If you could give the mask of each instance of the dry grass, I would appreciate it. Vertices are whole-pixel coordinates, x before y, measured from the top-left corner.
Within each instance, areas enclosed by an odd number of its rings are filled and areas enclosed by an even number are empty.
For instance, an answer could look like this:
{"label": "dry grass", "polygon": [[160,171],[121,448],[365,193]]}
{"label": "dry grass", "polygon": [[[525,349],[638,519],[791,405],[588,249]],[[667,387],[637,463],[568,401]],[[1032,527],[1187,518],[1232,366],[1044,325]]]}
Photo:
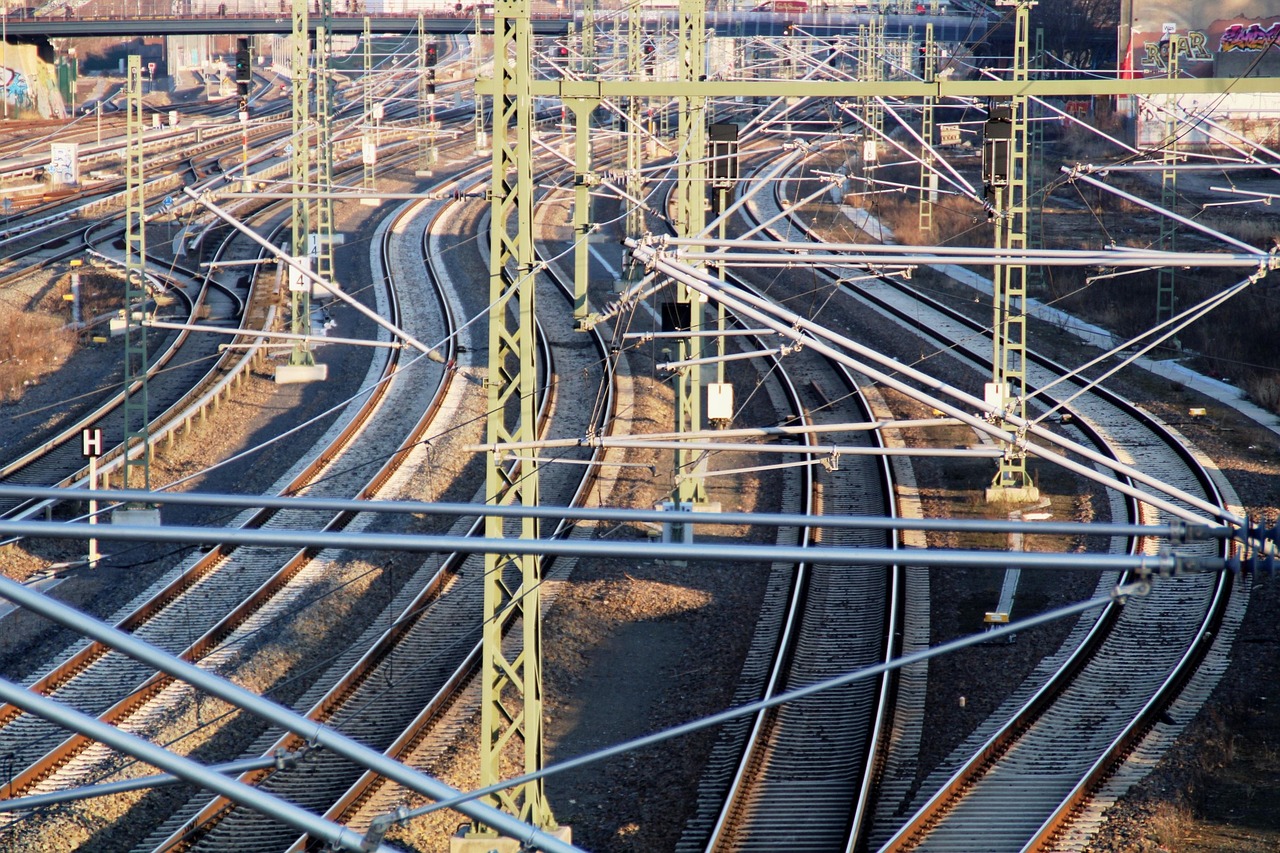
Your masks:
{"label": "dry grass", "polygon": [[1194,822],[1189,809],[1182,805],[1166,802],[1155,804],[1150,820],[1150,832],[1156,842],[1170,848],[1180,844],[1188,833]]}
{"label": "dry grass", "polygon": [[27,388],[38,383],[46,375],[57,370],[73,351],[77,342],[75,333],[65,329],[58,318],[40,314],[13,312],[0,319],[0,401],[9,402],[19,398]]}

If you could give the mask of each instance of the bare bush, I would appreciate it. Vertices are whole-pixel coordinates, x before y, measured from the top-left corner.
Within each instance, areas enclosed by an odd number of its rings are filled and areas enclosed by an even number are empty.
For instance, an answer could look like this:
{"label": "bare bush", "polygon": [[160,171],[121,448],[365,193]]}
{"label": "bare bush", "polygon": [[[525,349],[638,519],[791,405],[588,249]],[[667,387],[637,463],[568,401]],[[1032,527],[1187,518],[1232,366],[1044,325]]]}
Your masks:
{"label": "bare bush", "polygon": [[1150,823],[1151,834],[1156,842],[1167,848],[1178,845],[1188,833],[1192,825],[1192,816],[1185,806],[1166,802],[1156,803],[1151,816]]}
{"label": "bare bush", "polygon": [[57,369],[76,347],[75,333],[65,329],[59,319],[45,315],[14,312],[0,318],[0,401],[9,402],[20,397],[28,387],[39,382],[43,376]]}
{"label": "bare bush", "polygon": [[1274,374],[1264,375],[1251,374],[1246,376],[1241,382],[1241,386],[1252,401],[1262,408],[1276,412],[1280,412],[1280,377]]}

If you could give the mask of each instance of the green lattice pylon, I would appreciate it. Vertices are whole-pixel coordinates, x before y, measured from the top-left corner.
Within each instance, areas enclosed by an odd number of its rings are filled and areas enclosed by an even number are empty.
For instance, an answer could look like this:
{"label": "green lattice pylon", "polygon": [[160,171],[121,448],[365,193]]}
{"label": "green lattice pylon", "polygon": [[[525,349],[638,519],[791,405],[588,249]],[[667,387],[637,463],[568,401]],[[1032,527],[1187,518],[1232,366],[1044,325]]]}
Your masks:
{"label": "green lattice pylon", "polygon": [[319,192],[315,205],[316,259],[315,271],[322,280],[335,284],[334,245],[334,203],[331,195],[333,180],[332,97],[333,87],[329,72],[329,65],[332,54],[331,8],[333,0],[319,0],[323,25],[316,28],[315,76],[316,126],[317,137],[316,156],[316,181]]}
{"label": "green lattice pylon", "polygon": [[[993,363],[991,388],[987,397],[996,407],[998,416],[1012,415],[1026,419],[1026,311],[1027,268],[1025,264],[996,264],[993,271]],[[1027,95],[1021,92],[1010,99],[1011,134],[1007,185],[996,187],[994,205],[994,248],[1024,250],[1027,244]],[[1039,497],[1027,470],[1025,452],[1017,444],[1006,447],[987,497],[993,500],[1035,500]],[[1013,79],[1024,84],[1029,80],[1029,11],[1036,0],[998,0],[997,5],[1015,5],[1015,33]]]}
{"label": "green lattice pylon", "polygon": [[[538,469],[534,450],[516,449],[513,468],[502,445],[536,438],[536,382],[534,307],[536,266],[533,239],[533,104],[530,89],[533,53],[530,0],[498,0],[494,6],[493,149],[491,196],[489,351],[486,436],[492,448],[486,456],[486,504],[538,506]],[[485,555],[481,675],[480,785],[488,786],[515,775],[542,768],[544,751],[542,681],[541,564],[535,555],[510,553],[499,548]],[[487,801],[543,829],[556,828],[541,779],[501,790]],[[538,522],[533,518],[510,520],[488,515],[485,521],[486,537],[530,539],[538,537]],[[484,827],[473,827],[473,832],[488,833]]]}
{"label": "green lattice pylon", "polygon": [[[292,257],[301,263],[309,265],[312,239],[311,204],[305,195],[311,173],[313,138],[310,116],[310,94],[308,90],[310,67],[308,0],[292,0],[291,62],[292,128],[290,146],[291,184],[294,194],[291,204]],[[311,282],[303,276],[290,272],[291,334],[309,335],[311,331]],[[310,367],[316,364],[309,342],[300,339],[292,346],[288,365],[298,367]]]}
{"label": "green lattice pylon", "polygon": [[[1161,204],[1164,209],[1172,211],[1177,206],[1177,172],[1174,167],[1179,158],[1177,109],[1178,97],[1170,94],[1166,99],[1162,157]],[[1171,319],[1176,310],[1176,272],[1173,266],[1161,266],[1157,272],[1157,291],[1156,322],[1161,323]],[[1167,39],[1166,75],[1170,80],[1179,77],[1179,54],[1182,48],[1181,36],[1174,34]],[[1176,249],[1177,224],[1171,217],[1161,216],[1160,221],[1159,249],[1173,253]]]}
{"label": "green lattice pylon", "polygon": [[[688,86],[679,97],[679,122],[677,154],[676,218],[675,225],[678,236],[688,238],[702,237],[706,222],[707,164],[706,97],[695,92],[693,86],[705,76],[705,7],[702,0],[679,0],[677,58],[681,82]],[[700,364],[682,368],[676,375],[676,431],[683,433],[698,432],[702,427],[702,385]],[[705,502],[705,456],[702,452],[682,449],[676,451],[674,500],[680,505]],[[703,302],[698,293],[681,282],[676,282],[676,299],[682,316],[687,316],[691,336],[681,342],[679,360],[694,360],[702,357]]]}
{"label": "green lattice pylon", "polygon": [[[147,331],[142,322],[147,310],[145,215],[144,136],[145,125],[142,107],[141,57],[130,54],[127,69],[126,130],[127,134],[125,164],[126,182],[124,376],[125,395],[122,410],[124,423],[123,432],[126,451],[123,466],[123,488],[150,490],[150,456],[147,371],[148,367]],[[140,444],[143,449],[136,457],[131,451]]]}

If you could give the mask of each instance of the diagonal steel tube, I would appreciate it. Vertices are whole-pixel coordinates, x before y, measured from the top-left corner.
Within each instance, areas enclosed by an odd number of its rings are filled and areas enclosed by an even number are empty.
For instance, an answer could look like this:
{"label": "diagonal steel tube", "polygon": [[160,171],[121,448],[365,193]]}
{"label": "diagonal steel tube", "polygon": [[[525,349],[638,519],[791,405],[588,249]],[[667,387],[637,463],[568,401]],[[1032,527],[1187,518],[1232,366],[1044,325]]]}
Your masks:
{"label": "diagonal steel tube", "polygon": [[[308,740],[434,800],[456,797],[459,792],[441,781],[406,766],[342,734],[166,652],[8,578],[0,576],[0,596],[100,642]],[[579,849],[491,806],[469,801],[458,810],[479,822],[547,853],[584,853]],[[222,783],[232,781],[215,773],[197,783],[239,802],[249,802],[238,789],[224,789]],[[71,727],[110,744],[103,736],[120,730],[87,717]],[[41,696],[39,704],[28,697],[35,696],[19,688],[20,696],[2,697],[21,707],[44,707],[43,702],[55,704]],[[155,537],[160,528],[135,527],[132,532]],[[160,756],[161,761],[145,760],[171,772],[180,772]],[[68,525],[91,529],[101,539],[103,525]],[[102,733],[92,723],[110,730]]]}
{"label": "diagonal steel tube", "polygon": [[[853,368],[882,383],[954,417],[1004,443],[1018,445],[1040,457],[1187,521],[1204,524],[1206,518],[1143,490],[1109,478],[1042,445],[1034,445],[953,404],[918,389],[897,378],[903,375],[980,412],[988,409],[986,402],[920,371],[896,361],[786,309],[668,259],[655,248],[628,240],[639,259],[670,277],[683,279],[689,286],[785,336]],[[1175,488],[1143,472],[1085,446],[1056,435],[1040,425],[1012,415],[1003,416],[1007,423],[1198,509],[1212,519],[1243,525],[1244,520],[1200,497]],[[876,368],[876,363],[895,372],[896,377]]]}
{"label": "diagonal steel tube", "polygon": [[[227,777],[194,761],[40,694],[29,691],[5,679],[0,679],[0,699],[65,728],[76,731],[190,782],[217,793],[235,802],[344,849],[361,853],[366,850],[363,835],[331,822],[262,790]],[[380,843],[375,849],[389,853],[394,852]]]}

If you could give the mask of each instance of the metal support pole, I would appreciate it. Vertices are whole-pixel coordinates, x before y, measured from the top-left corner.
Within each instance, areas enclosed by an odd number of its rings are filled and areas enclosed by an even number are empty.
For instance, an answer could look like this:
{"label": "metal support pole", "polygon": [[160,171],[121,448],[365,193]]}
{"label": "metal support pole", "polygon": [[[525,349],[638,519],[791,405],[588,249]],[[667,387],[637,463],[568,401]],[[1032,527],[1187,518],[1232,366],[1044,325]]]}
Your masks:
{"label": "metal support pole", "polygon": [[[866,181],[866,187],[870,188],[877,169],[879,142],[883,137],[884,111],[876,97],[863,97],[861,103],[863,121],[867,131],[861,151],[862,173]],[[859,28],[860,33],[865,33],[860,54],[861,59],[859,79],[868,82],[877,82],[884,79],[885,20],[883,16],[876,15],[865,29]]]}
{"label": "metal support pole", "polygon": [[[145,126],[142,107],[141,56],[131,54],[128,59],[127,98],[125,277],[124,312],[124,379],[125,395],[123,406],[125,457],[123,464],[124,488],[139,487],[150,490],[150,455],[147,373],[148,369],[147,331],[143,324],[148,308],[146,271],[144,141]],[[143,451],[136,456],[130,451],[139,443]]]}
{"label": "metal support pole", "polygon": [[566,101],[573,112],[575,127],[575,158],[573,224],[575,272],[574,282],[575,288],[573,315],[575,326],[579,331],[587,331],[589,272],[590,249],[589,238],[592,227],[592,206],[590,190],[598,181],[592,170],[592,150],[590,132],[591,115],[599,104],[597,99],[573,98]]}
{"label": "metal support pole", "polygon": [[376,131],[374,91],[371,21],[367,15],[363,20],[363,120],[364,130],[362,142],[363,188],[371,194],[376,188]]}
{"label": "metal support pole", "polygon": [[[535,438],[537,379],[535,359],[534,309],[536,261],[533,238],[533,101],[530,91],[533,58],[531,0],[497,0],[494,9],[494,52],[490,266],[489,365],[487,381],[487,440],[492,444]],[[529,773],[541,769],[544,754],[540,593],[541,565],[536,555],[498,549],[486,553],[482,620],[480,785],[490,786],[510,776],[509,769]],[[486,454],[486,504],[535,506],[539,503],[537,463],[531,450],[518,452],[519,462],[507,467],[497,452]],[[540,779],[492,794],[486,801],[542,829],[557,827]],[[486,516],[486,537],[537,540],[540,526],[533,517],[509,524],[500,517]],[[506,644],[506,633],[518,627],[523,637]],[[477,825],[472,833],[487,832]]]}
{"label": "metal support pole", "polygon": [[[1177,171],[1173,168],[1178,160],[1178,121],[1177,112],[1178,96],[1168,94],[1164,113],[1165,130],[1162,142],[1162,155],[1161,206],[1166,210],[1174,210],[1177,202]],[[1157,324],[1167,321],[1173,316],[1176,310],[1175,278],[1177,273],[1174,267],[1161,267],[1157,272],[1157,295],[1156,318]],[[1182,46],[1181,36],[1170,34],[1165,45],[1167,51],[1166,62],[1166,78],[1175,79],[1179,76],[1179,53]],[[1160,249],[1168,251],[1176,251],[1177,222],[1170,217],[1160,217]]]}
{"label": "metal support pole", "polygon": [[317,144],[316,149],[316,178],[320,195],[316,202],[316,272],[323,279],[335,284],[334,243],[334,203],[331,195],[333,183],[333,139],[332,126],[333,106],[332,102],[333,86],[329,71],[329,64],[332,53],[331,7],[333,0],[319,0],[322,25],[316,28],[315,80]]}
{"label": "metal support pole", "polygon": [[[920,167],[919,231],[931,232],[933,207],[938,198],[938,176],[934,166],[934,118],[935,97],[927,96],[922,99],[921,137],[926,144],[922,149]],[[921,79],[928,84],[934,81],[937,68],[937,55],[934,37],[933,24],[926,25],[921,57]]]}
{"label": "metal support pole", "polygon": [[[691,87],[679,99],[679,130],[678,134],[676,228],[677,236],[692,238],[702,235],[705,229],[707,181],[706,170],[706,97],[691,92],[705,77],[704,57],[705,17],[704,0],[679,0],[678,62],[681,82]],[[675,378],[677,404],[676,431],[696,431],[702,428],[702,383],[700,367],[679,373]],[[705,467],[705,456],[685,450],[676,452],[674,500],[679,504],[706,502],[701,472]],[[702,331],[704,297],[677,280],[676,296],[682,317],[687,310],[689,331]],[[702,352],[702,338],[694,335],[680,345],[679,360],[699,359]]]}
{"label": "metal support pole", "polygon": [[[308,89],[310,60],[308,0],[292,0],[292,33],[291,92],[292,96],[291,187],[296,194],[304,191],[311,174],[312,142]],[[311,217],[310,203],[305,197],[295,196],[291,206],[292,226],[292,255],[310,269]],[[311,282],[291,274],[289,281],[291,309],[290,332],[296,335],[310,336],[311,332]],[[306,370],[317,366],[308,342],[300,339],[290,353],[289,366]]]}
{"label": "metal support pole", "polygon": [[[626,158],[626,190],[631,199],[642,199],[644,188],[641,172],[643,136],[640,132],[643,101],[638,96],[627,97],[628,123]],[[639,80],[645,74],[644,43],[646,36],[641,17],[641,7],[639,3],[630,3],[628,7],[627,28],[627,71],[630,79]],[[638,240],[645,230],[645,216],[642,207],[633,201],[626,201],[625,236]],[[634,262],[630,251],[626,251],[624,257],[623,279],[626,286],[634,284],[643,274],[642,269]]]}
{"label": "metal support pole", "polygon": [[[475,154],[481,154],[487,152],[489,148],[484,119],[484,99],[478,90],[474,98],[474,116]],[[482,63],[481,54],[482,30],[481,3],[475,3],[474,10],[473,78],[478,81],[481,77],[481,69]],[[496,66],[494,72],[495,76],[497,72]]]}
{"label": "metal support pole", "polygon": [[[88,551],[87,558],[89,569],[97,569],[101,557],[97,537],[91,537],[88,541]],[[97,453],[92,453],[88,459],[88,487],[91,492],[98,489]],[[98,522],[98,515],[99,505],[97,500],[91,498],[88,503],[89,516],[88,523],[95,526]]]}
{"label": "metal support pole", "polygon": [[[1002,420],[1009,413],[1025,421],[1026,405],[1026,321],[1025,310],[1027,266],[1023,264],[996,265],[993,271],[993,360],[992,381],[987,398],[996,416]],[[994,207],[994,245],[996,249],[1025,249],[1027,242],[1027,95],[1021,92],[1010,99],[1011,138],[1009,142],[1007,183],[996,187]],[[1026,467],[1026,454],[1015,444],[1009,446],[986,497],[990,501],[1037,501],[1040,494],[1032,483]],[[1015,31],[1013,81],[1024,84],[1029,80],[1029,10],[1038,0],[997,0],[997,5],[1015,5]]]}
{"label": "metal support pole", "polygon": [[418,110],[422,132],[419,145],[419,167],[416,174],[423,177],[430,176],[438,157],[436,142],[437,124],[435,120],[436,82],[436,70],[433,61],[428,60],[429,36],[425,29],[424,13],[418,12],[418,42],[417,49],[418,71]]}

